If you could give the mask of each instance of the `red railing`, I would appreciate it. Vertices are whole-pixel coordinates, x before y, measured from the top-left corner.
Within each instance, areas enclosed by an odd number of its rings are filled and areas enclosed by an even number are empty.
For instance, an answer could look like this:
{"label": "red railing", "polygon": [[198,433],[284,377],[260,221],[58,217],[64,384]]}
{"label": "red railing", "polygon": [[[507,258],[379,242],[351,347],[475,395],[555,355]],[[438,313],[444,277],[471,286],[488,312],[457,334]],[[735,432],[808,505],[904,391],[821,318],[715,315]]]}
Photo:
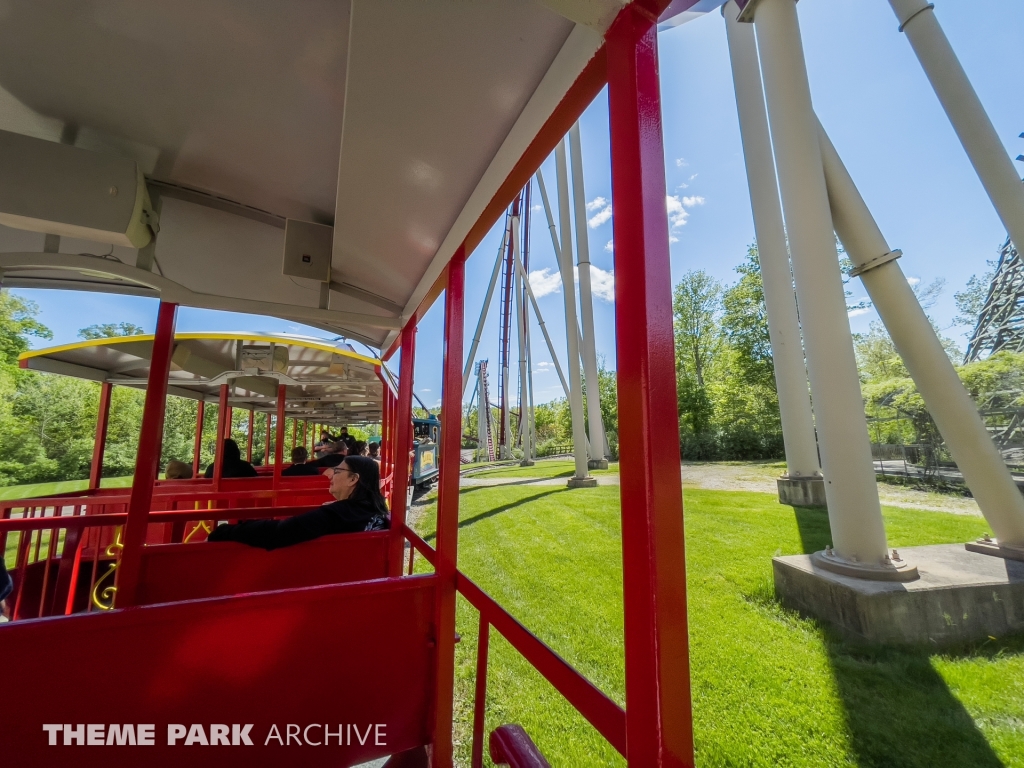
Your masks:
{"label": "red railing", "polygon": [[[6,552],[8,537],[13,534],[18,536],[14,570],[15,591],[10,597],[13,619],[24,619],[109,608],[113,595],[113,578],[121,546],[120,532],[127,519],[126,499],[79,502],[67,505],[67,500],[39,499],[32,502],[4,502],[0,522],[0,551]],[[149,525],[162,534],[160,540],[165,542],[169,530],[171,540],[181,542],[185,537],[186,523],[195,522],[291,516],[309,510],[309,505],[296,506],[273,506],[227,507],[157,511],[150,513]],[[88,573],[88,587],[83,593],[80,582],[83,570]]]}
{"label": "red railing", "polygon": [[[503,608],[460,570],[457,574],[457,590],[480,613],[473,726],[472,757],[471,765],[475,768],[482,766],[484,720],[490,627],[494,628],[622,755],[626,756],[626,724],[625,711]],[[408,573],[412,574],[414,553],[418,551],[431,564],[435,564],[435,550],[413,531],[406,526],[404,535],[410,543]]]}

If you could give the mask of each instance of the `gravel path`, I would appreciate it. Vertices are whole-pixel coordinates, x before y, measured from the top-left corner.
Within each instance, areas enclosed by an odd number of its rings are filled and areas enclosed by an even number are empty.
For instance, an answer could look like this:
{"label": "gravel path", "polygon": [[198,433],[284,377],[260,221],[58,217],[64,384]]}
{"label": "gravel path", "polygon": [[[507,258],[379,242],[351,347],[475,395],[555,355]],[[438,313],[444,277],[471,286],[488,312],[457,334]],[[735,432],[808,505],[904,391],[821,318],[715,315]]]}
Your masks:
{"label": "gravel path", "polygon": [[[776,478],[784,472],[784,464],[776,462],[722,462],[706,463],[684,462],[680,468],[684,488],[697,488],[711,490],[746,491],[777,494]],[[920,509],[958,514],[980,516],[980,511],[974,499],[878,483],[881,504],[897,507]],[[527,478],[521,477],[499,478],[483,478],[463,477],[460,483],[462,487],[519,485],[565,486],[566,478]],[[619,485],[619,475],[597,476],[598,485]]]}

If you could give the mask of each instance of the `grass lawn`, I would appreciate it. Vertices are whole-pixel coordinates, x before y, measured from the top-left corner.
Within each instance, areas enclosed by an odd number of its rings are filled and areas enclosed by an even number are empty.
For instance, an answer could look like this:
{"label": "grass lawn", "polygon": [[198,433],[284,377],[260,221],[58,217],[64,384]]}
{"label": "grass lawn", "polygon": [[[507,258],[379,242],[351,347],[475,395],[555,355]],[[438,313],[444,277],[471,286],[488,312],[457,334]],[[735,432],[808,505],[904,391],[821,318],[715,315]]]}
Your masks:
{"label": "grass lawn", "polygon": [[[573,475],[575,466],[572,461],[564,460],[542,460],[537,461],[534,466],[526,467],[515,466],[504,468],[475,472],[471,475],[475,478],[568,478]],[[591,475],[597,476],[618,474],[618,463],[611,463],[607,470],[594,469],[589,471]]]}
{"label": "grass lawn", "polygon": [[[0,500],[47,497],[56,494],[66,493],[85,490],[88,486],[88,480],[71,480],[27,485],[0,487]],[[132,476],[105,478],[101,479],[101,487],[108,488],[131,487]]]}
{"label": "grass lawn", "polygon": [[[85,490],[88,485],[88,480],[75,480],[15,486],[0,487],[0,500],[5,500],[35,498],[41,498],[59,494]],[[4,555],[7,566],[13,568],[16,561],[16,554],[18,543],[18,537],[15,533],[7,537]],[[125,477],[105,478],[101,480],[101,487],[131,487],[132,476]],[[42,547],[47,546],[49,541],[49,533],[44,533]],[[59,539],[59,547],[63,540]]]}
{"label": "grass lawn", "polygon": [[[685,494],[693,697],[698,766],[1024,766],[1024,639],[994,641],[939,656],[924,650],[865,650],[846,645],[820,625],[781,609],[773,599],[770,556],[817,550],[830,541],[825,511],[781,507],[773,496],[762,493],[688,490]],[[514,485],[462,489],[459,566],[522,622],[621,705],[624,701],[619,488],[571,489]],[[509,722],[524,725],[553,766],[625,765],[620,756],[496,632],[491,635],[487,730]],[[970,540],[988,529],[981,518],[885,507],[889,543],[895,547]],[[468,766],[478,618],[476,612],[460,598],[456,675],[457,747],[460,763]],[[434,530],[434,507],[428,507],[417,528],[429,536]]]}

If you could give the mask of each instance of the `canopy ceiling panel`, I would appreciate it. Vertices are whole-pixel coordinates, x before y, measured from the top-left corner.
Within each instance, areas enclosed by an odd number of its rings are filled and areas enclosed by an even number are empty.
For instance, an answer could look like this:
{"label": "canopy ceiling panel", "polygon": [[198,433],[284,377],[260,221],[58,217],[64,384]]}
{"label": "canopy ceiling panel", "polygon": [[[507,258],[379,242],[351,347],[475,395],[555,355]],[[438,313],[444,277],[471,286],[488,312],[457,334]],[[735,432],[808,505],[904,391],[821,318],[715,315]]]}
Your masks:
{"label": "canopy ceiling panel", "polygon": [[[176,334],[169,382],[171,395],[217,402],[221,384],[228,384],[230,402],[233,407],[275,412],[279,383],[286,386],[286,416],[335,424],[380,422],[383,386],[375,371],[380,362],[357,353],[347,344],[331,344],[310,338],[279,334],[259,334],[240,332]],[[25,352],[18,359],[23,368],[143,389],[148,381],[153,335],[92,340]],[[238,368],[239,347],[269,351],[271,345],[287,351],[286,362],[275,373],[249,368],[245,362]]]}
{"label": "canopy ceiling panel", "polygon": [[[488,222],[509,175],[602,45],[602,34],[625,0],[175,0],[4,0],[0,5],[0,129],[136,160],[160,212],[156,241],[139,252],[104,242],[59,241],[0,227],[0,268],[6,286],[78,288],[157,296],[186,305],[278,316],[379,346],[387,345],[424,300],[461,242]],[[281,271],[286,218],[334,225],[330,283],[289,277]]]}

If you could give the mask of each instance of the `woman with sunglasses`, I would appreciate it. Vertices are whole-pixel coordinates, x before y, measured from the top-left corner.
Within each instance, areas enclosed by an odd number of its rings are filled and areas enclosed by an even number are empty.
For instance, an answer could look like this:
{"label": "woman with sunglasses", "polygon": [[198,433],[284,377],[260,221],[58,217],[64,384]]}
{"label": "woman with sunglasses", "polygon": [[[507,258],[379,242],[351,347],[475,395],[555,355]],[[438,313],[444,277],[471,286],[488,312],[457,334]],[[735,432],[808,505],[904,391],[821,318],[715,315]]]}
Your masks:
{"label": "woman with sunglasses", "polygon": [[269,550],[288,546],[333,534],[387,529],[389,525],[389,513],[380,490],[380,477],[378,465],[374,460],[360,456],[348,456],[338,467],[326,469],[324,473],[330,478],[329,492],[336,500],[311,511],[282,520],[271,519],[243,521],[236,524],[221,524],[210,535],[207,541],[234,541]]}

